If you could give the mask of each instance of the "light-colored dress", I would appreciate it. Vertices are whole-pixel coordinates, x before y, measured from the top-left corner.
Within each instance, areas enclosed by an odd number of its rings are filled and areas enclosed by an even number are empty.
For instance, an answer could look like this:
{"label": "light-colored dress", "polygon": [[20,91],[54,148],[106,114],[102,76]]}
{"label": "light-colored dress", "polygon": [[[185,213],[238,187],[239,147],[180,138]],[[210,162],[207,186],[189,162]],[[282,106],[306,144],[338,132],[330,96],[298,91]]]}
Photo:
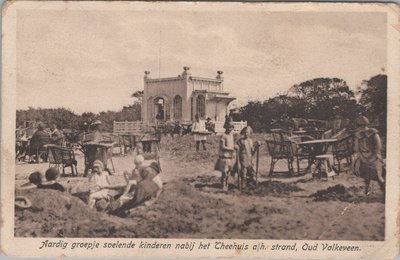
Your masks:
{"label": "light-colored dress", "polygon": [[233,153],[234,147],[234,142],[233,133],[228,134],[224,133],[221,135],[219,153],[219,158],[215,166],[215,170],[220,171],[225,173],[232,170],[234,163]]}
{"label": "light-colored dress", "polygon": [[91,176],[89,183],[91,192],[90,196],[94,199],[105,199],[109,197],[107,196],[115,196],[121,193],[117,191],[112,189],[106,188],[110,186],[109,179],[109,173],[105,171],[103,171],[99,174],[95,173]]}
{"label": "light-colored dress", "polygon": [[239,160],[241,167],[249,168],[253,166],[252,157],[253,157],[254,147],[252,140],[249,138],[242,138],[237,141],[237,142],[239,150],[238,149],[239,156]]}
{"label": "light-colored dress", "polygon": [[201,120],[198,121],[200,122],[195,121],[192,126],[192,131],[194,136],[194,140],[197,141],[205,141],[206,139],[206,135],[202,134],[198,134],[196,133],[203,132],[203,133],[207,131],[206,128],[205,122]]}
{"label": "light-colored dress", "polygon": [[356,133],[355,140],[355,151],[357,152],[358,158],[354,163],[354,170],[362,177],[369,179],[373,178],[375,173],[381,176],[382,172],[382,168],[384,165],[381,154],[381,141],[377,130],[372,128],[368,128],[370,129],[363,130]]}

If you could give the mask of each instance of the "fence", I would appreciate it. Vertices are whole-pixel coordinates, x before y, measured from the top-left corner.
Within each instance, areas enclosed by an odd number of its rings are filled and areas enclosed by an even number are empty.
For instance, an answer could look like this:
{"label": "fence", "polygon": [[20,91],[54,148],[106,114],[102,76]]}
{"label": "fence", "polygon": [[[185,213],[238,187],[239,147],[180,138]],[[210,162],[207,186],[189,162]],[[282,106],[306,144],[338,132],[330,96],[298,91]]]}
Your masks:
{"label": "fence", "polygon": [[[233,133],[240,133],[240,132],[243,128],[247,126],[247,121],[236,121],[238,122],[233,121],[234,128]],[[216,133],[221,133],[225,132],[225,129],[223,128],[224,122],[215,122],[215,129]]]}
{"label": "fence", "polygon": [[[114,121],[113,124],[113,133],[115,134],[124,135],[135,134],[139,134],[144,131],[146,131],[146,127],[143,125],[141,121],[135,121],[131,122],[127,121],[123,122],[118,122]],[[243,128],[247,126],[247,121],[240,121],[236,122],[231,122],[234,124],[234,128],[233,132],[235,133],[239,133]],[[215,129],[216,133],[222,133],[226,130],[223,128],[224,122],[215,122]],[[146,126],[149,127],[151,126]]]}
{"label": "fence", "polygon": [[140,121],[132,121],[118,122],[114,121],[113,124],[113,133],[116,134],[124,135],[135,134],[140,133],[142,130],[142,122]]}

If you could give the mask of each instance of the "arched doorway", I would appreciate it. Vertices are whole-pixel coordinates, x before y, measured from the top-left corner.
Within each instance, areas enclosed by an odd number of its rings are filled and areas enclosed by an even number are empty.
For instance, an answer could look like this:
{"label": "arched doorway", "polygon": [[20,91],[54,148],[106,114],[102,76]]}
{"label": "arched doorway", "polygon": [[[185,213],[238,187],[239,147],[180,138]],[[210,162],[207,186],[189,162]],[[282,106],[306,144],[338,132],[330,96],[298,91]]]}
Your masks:
{"label": "arched doorway", "polygon": [[165,120],[165,99],[161,97],[158,97],[154,99],[154,114],[155,119],[160,120]]}

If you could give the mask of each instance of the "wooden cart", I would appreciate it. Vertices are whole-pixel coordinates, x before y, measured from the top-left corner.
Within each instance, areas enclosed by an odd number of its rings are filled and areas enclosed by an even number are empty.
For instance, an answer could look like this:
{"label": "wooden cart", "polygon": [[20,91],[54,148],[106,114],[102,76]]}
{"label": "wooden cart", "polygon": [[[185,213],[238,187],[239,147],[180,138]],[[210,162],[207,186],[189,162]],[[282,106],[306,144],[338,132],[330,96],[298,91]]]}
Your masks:
{"label": "wooden cart", "polygon": [[87,175],[88,171],[92,169],[93,167],[93,162],[96,160],[100,160],[104,165],[104,170],[108,171],[111,174],[115,172],[114,164],[113,163],[112,159],[113,147],[113,143],[105,143],[91,142],[87,142],[83,144],[82,145],[82,151],[84,155],[85,167],[85,175]]}

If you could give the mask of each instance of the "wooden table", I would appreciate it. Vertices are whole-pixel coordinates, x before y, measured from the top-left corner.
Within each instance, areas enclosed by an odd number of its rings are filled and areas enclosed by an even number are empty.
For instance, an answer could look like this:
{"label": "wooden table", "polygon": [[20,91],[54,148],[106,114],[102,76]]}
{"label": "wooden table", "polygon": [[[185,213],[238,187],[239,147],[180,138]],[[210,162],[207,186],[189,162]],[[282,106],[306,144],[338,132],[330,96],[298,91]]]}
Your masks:
{"label": "wooden table", "polygon": [[[292,134],[297,135],[308,135],[314,138],[317,138],[319,140],[318,138],[321,138],[324,132],[323,130],[296,130],[298,131],[293,131]],[[326,140],[328,140],[327,138]]]}
{"label": "wooden table", "polygon": [[308,148],[310,158],[309,159],[309,163],[306,169],[306,173],[311,168],[312,164],[315,164],[317,156],[326,154],[329,147],[331,145],[332,145],[339,140],[337,139],[320,139],[316,140],[311,140],[297,143],[297,145],[302,146],[307,146]]}

